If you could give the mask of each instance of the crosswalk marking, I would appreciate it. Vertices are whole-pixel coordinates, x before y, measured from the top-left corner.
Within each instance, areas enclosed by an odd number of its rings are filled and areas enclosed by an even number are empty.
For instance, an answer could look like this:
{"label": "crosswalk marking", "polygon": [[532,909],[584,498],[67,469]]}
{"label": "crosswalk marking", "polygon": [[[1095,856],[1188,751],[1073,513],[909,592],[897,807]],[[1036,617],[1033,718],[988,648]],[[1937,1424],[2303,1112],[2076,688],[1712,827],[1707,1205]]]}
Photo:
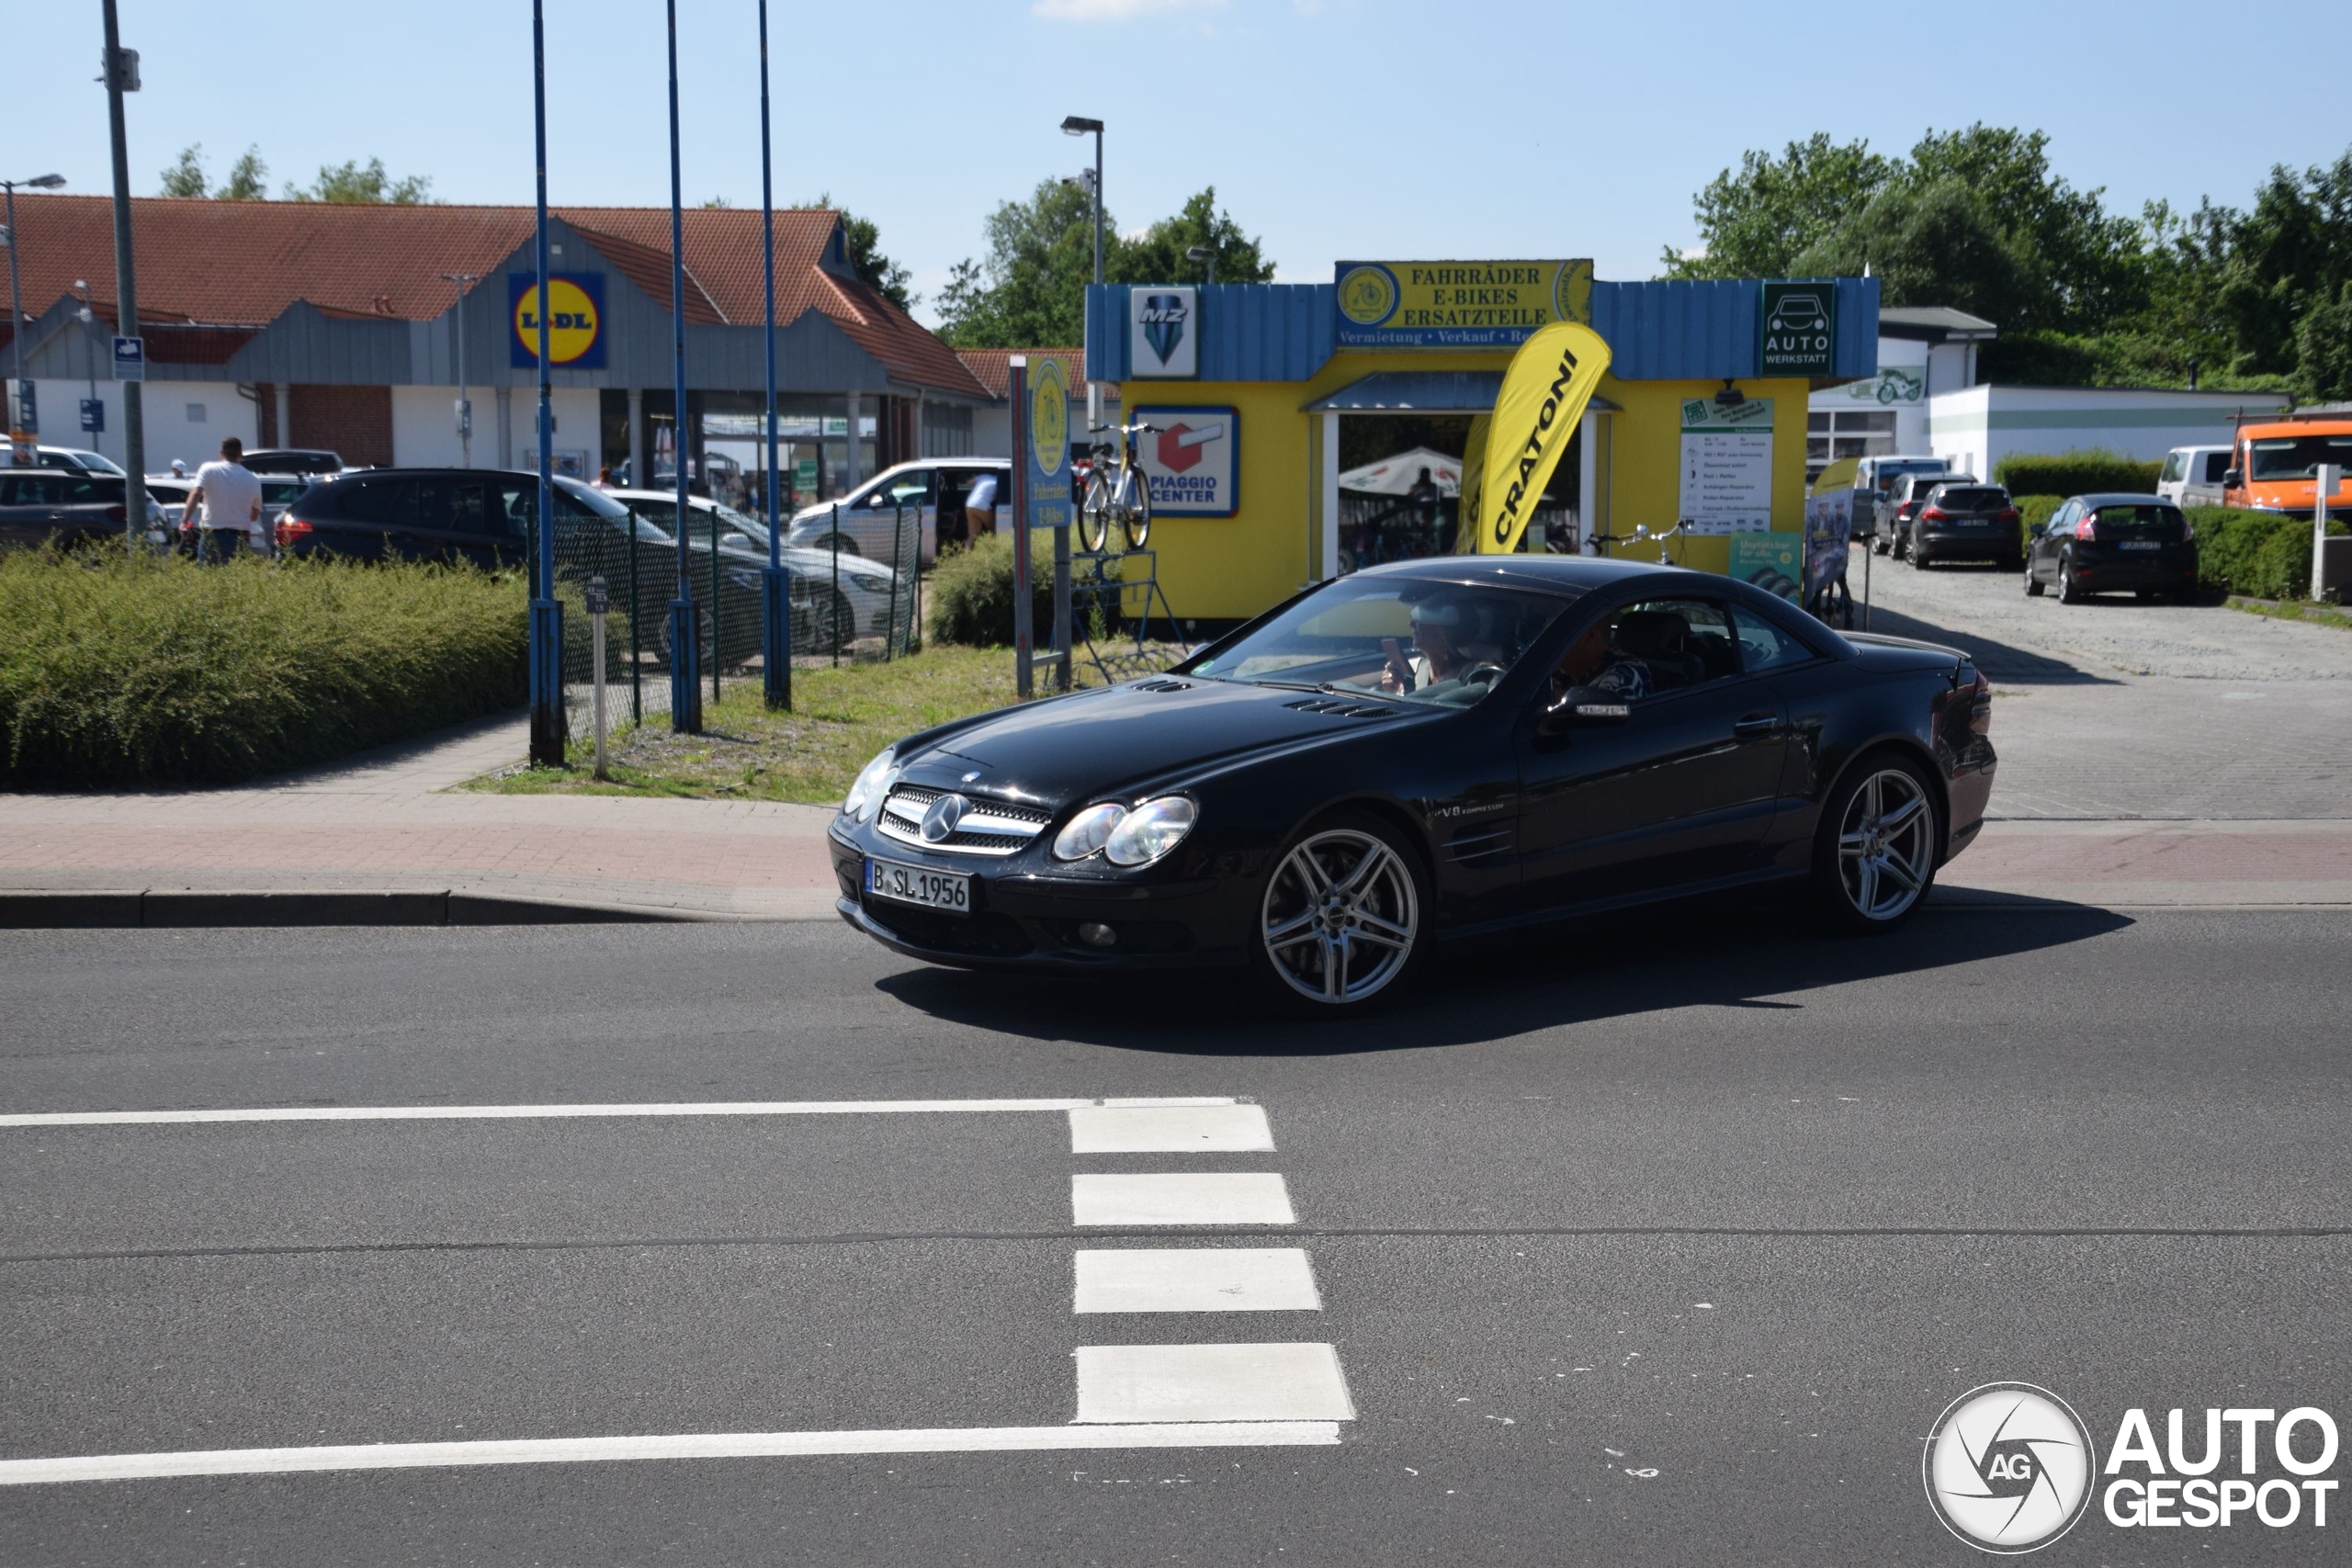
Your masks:
{"label": "crosswalk marking", "polygon": [[1257,1105],[1228,1104],[1214,1106],[1174,1106],[1074,1109],[1069,1112],[1074,1154],[1271,1152],[1274,1147],[1264,1109]]}
{"label": "crosswalk marking", "polygon": [[1230,1097],[1171,1097],[1168,1098],[786,1101],[755,1101],[311,1107],[90,1111],[0,1114],[0,1128],[277,1122],[658,1117],[766,1116],[1034,1111],[1074,1111],[1095,1109],[1142,1110],[1228,1107],[1237,1104]]}
{"label": "crosswalk marking", "polygon": [[1071,1177],[1072,1222],[1078,1225],[1285,1225],[1296,1223],[1284,1179],[1279,1173],[1080,1173]]}
{"label": "crosswalk marking", "polygon": [[848,1455],[1337,1445],[1340,1428],[1329,1419],[1236,1422],[1193,1422],[1055,1427],[695,1434],[109,1454],[0,1461],[0,1485],[294,1472],[677,1459],[729,1459]]}
{"label": "crosswalk marking", "polygon": [[1321,1420],[1351,1420],[1355,1416],[1333,1346],[1321,1343],[1093,1346],[1077,1349],[1078,1424]]}
{"label": "crosswalk marking", "polygon": [[1321,1304],[1306,1254],[1302,1248],[1202,1248],[1080,1250],[1075,1255],[1075,1312],[1079,1314],[1185,1312],[1320,1311]]}

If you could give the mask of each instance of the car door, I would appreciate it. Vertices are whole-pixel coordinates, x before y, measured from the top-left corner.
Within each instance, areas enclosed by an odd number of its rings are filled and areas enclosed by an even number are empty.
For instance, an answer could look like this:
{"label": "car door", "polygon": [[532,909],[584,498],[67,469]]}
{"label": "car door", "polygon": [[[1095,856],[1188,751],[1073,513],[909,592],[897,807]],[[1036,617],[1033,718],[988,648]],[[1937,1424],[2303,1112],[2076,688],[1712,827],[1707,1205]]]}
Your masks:
{"label": "car door", "polygon": [[368,559],[413,558],[413,491],[408,480],[391,476],[368,476],[337,486],[335,518],[322,518],[312,537],[315,544],[332,523],[334,529],[327,543],[331,552]]}
{"label": "car door", "polygon": [[2075,502],[2068,501],[2061,506],[2033,541],[2030,558],[2033,575],[2038,581],[2054,581],[2057,560],[2064,538],[2071,535],[2078,509]]}
{"label": "car door", "polygon": [[28,547],[46,542],[51,530],[54,506],[46,491],[47,474],[37,470],[0,474],[0,544]]}
{"label": "car door", "polygon": [[[1615,901],[1736,875],[1756,865],[1783,786],[1789,739],[1784,702],[1768,680],[1742,670],[1726,604],[1708,595],[1679,595],[1613,606],[1587,620],[1541,692],[1521,732],[1522,808],[1520,837],[1524,896],[1534,911]],[[1552,706],[1562,695],[1588,689],[1605,641],[1610,662],[1637,664],[1644,690],[1623,701],[1620,720],[1580,720]]]}

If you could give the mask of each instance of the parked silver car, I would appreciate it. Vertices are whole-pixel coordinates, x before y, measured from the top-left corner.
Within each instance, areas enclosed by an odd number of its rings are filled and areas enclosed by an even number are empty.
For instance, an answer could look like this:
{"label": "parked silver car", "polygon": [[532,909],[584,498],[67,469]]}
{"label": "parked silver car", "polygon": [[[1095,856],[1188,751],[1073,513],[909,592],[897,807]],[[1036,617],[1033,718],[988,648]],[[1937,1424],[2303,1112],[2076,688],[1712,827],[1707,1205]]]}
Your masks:
{"label": "parked silver car", "polygon": [[[819,623],[811,633],[824,646],[831,643],[825,603],[834,595],[832,615],[842,626],[843,641],[886,635],[895,608],[899,626],[908,626],[913,604],[913,575],[895,572],[886,564],[844,550],[836,560],[831,551],[801,547],[786,542],[782,562],[793,578],[795,615],[815,615]],[[709,498],[690,497],[689,550],[708,552],[716,525],[718,544],[733,570],[745,553],[764,558],[769,535],[762,521]],[[675,492],[636,490],[614,490],[602,492],[673,536],[678,525]]]}

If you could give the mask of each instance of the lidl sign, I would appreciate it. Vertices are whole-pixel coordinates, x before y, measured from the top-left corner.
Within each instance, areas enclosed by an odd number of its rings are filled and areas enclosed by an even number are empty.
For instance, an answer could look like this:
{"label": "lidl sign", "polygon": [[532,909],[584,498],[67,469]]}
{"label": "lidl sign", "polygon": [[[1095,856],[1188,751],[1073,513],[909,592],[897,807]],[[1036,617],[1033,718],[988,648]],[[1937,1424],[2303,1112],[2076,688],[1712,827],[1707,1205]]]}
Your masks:
{"label": "lidl sign", "polygon": [[[548,355],[551,367],[587,369],[603,368],[606,363],[602,333],[605,304],[605,278],[603,274],[553,274],[549,277]],[[536,273],[508,274],[511,321],[510,364],[517,368],[537,367],[540,309]]]}
{"label": "lidl sign", "polygon": [[1339,346],[1360,348],[1407,347],[1448,348],[1514,347],[1543,327],[1563,321],[1589,324],[1593,264],[1589,260],[1487,262],[1340,262],[1335,274]]}
{"label": "lidl sign", "polygon": [[1766,377],[1826,377],[1831,375],[1836,333],[1836,298],[1834,282],[1762,282],[1759,375]]}

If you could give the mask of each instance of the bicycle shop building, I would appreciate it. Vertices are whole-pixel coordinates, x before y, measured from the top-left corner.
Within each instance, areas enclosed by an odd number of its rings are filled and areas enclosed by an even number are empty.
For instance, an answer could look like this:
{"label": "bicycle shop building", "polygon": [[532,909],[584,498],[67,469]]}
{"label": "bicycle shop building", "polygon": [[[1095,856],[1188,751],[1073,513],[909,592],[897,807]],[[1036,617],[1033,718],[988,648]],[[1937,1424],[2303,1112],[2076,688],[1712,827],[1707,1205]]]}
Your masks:
{"label": "bicycle shop building", "polygon": [[1087,297],[1087,375],[1116,387],[1125,418],[1160,427],[1138,449],[1154,494],[1150,539],[1159,582],[1178,616],[1209,626],[1254,615],[1309,583],[1385,559],[1452,550],[1462,457],[1477,417],[1491,411],[1512,352],[1536,328],[1558,319],[1588,323],[1611,346],[1611,365],[1555,477],[1523,547],[1574,549],[1591,538],[1686,524],[1671,552],[1683,565],[1762,581],[1800,577],[1811,393],[1877,374],[1879,282],[1870,278],[1623,283],[1594,280],[1589,261],[1340,263],[1329,284],[1091,287]]}

